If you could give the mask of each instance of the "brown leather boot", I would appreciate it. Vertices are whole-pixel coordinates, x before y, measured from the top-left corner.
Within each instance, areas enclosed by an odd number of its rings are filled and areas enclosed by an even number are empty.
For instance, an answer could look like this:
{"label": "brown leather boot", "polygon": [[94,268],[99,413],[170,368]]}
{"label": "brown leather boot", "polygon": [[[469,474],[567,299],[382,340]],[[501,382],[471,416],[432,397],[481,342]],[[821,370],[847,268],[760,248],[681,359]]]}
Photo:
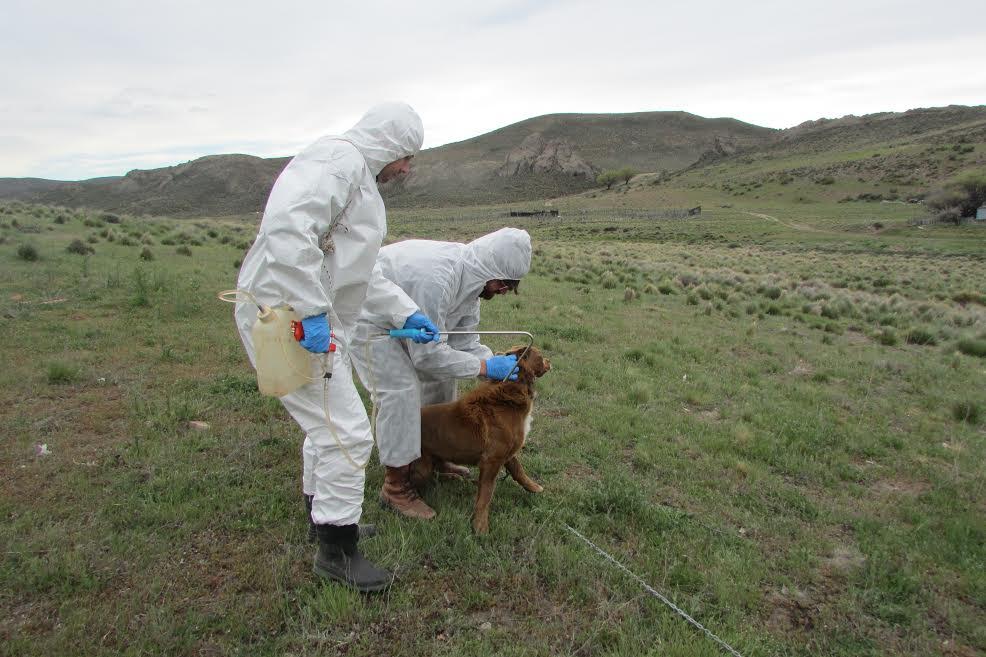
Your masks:
{"label": "brown leather boot", "polygon": [[435,515],[435,511],[428,506],[420,497],[410,481],[410,465],[399,467],[386,467],[385,479],[380,495],[380,501],[383,506],[389,507],[401,514],[411,518],[427,520],[432,519]]}

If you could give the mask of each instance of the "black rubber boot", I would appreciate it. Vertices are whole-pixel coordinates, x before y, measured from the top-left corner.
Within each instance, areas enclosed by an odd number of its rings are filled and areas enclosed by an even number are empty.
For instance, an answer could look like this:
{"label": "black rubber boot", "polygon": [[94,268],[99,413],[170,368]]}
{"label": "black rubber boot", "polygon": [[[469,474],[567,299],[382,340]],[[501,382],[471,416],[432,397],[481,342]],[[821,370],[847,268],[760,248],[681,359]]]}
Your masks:
{"label": "black rubber boot", "polygon": [[[313,543],[317,541],[316,526],[311,516],[313,500],[313,495],[304,495],[304,499],[306,511],[306,515],[308,522],[308,528],[307,537],[308,541]],[[359,538],[361,539],[373,537],[377,535],[377,529],[375,524],[358,524],[358,530]]]}
{"label": "black rubber boot", "polygon": [[358,538],[358,525],[326,525],[316,525],[318,549],[314,559],[313,569],[315,573],[325,579],[339,582],[360,592],[381,592],[393,583],[393,575],[389,571],[379,568],[371,562],[363,557],[357,546]]}

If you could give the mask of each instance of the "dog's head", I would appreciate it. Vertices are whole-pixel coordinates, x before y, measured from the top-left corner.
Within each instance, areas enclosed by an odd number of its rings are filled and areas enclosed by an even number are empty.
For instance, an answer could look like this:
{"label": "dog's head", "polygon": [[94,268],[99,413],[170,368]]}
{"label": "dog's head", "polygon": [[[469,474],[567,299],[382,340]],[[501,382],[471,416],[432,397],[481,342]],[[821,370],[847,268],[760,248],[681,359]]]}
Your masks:
{"label": "dog's head", "polygon": [[533,383],[535,379],[541,377],[551,369],[551,365],[549,360],[543,356],[538,348],[531,346],[528,350],[526,346],[516,346],[505,352],[509,355],[514,355],[519,359],[518,370],[518,380],[528,384]]}

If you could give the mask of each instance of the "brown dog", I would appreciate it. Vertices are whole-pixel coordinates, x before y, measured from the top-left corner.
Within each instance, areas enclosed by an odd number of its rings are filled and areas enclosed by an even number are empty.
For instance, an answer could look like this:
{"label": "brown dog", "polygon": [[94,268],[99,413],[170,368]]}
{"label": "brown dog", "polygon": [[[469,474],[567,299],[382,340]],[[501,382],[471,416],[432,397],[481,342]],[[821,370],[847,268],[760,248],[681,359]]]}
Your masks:
{"label": "brown dog", "polygon": [[[480,535],[488,532],[488,509],[500,470],[505,466],[511,477],[529,492],[538,493],[544,490],[525,473],[518,456],[530,428],[533,409],[535,380],[550,370],[550,362],[532,346],[518,363],[518,381],[483,383],[455,402],[425,406],[421,410],[422,456],[413,463],[411,469],[413,481],[418,485],[430,478],[437,464],[441,461],[459,464],[478,465],[480,470],[473,522],[474,531]],[[520,357],[525,347],[515,347],[506,353]]]}

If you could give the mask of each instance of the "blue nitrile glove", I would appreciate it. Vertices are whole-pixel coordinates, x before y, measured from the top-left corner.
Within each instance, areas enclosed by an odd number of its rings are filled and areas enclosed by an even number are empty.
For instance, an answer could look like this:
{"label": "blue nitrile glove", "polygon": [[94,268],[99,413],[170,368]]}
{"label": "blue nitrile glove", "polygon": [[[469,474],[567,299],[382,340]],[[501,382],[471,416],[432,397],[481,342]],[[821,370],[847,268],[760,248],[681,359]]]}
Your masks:
{"label": "blue nitrile glove", "polygon": [[440,338],[438,329],[424,313],[417,311],[408,317],[403,327],[405,329],[413,329],[418,330],[425,329],[419,335],[412,337],[413,342],[421,344],[431,342],[438,342]]}
{"label": "blue nitrile glove", "polygon": [[[504,380],[507,376],[515,367],[517,363],[517,357],[514,355],[501,355],[494,356],[486,360],[486,377],[490,379],[500,381]],[[518,378],[518,374],[515,370],[510,376],[510,380],[515,382]]]}
{"label": "blue nitrile glove", "polygon": [[308,317],[302,320],[302,326],[304,330],[304,337],[299,343],[302,347],[311,352],[320,354],[328,352],[330,343],[330,326],[325,314],[322,314]]}

